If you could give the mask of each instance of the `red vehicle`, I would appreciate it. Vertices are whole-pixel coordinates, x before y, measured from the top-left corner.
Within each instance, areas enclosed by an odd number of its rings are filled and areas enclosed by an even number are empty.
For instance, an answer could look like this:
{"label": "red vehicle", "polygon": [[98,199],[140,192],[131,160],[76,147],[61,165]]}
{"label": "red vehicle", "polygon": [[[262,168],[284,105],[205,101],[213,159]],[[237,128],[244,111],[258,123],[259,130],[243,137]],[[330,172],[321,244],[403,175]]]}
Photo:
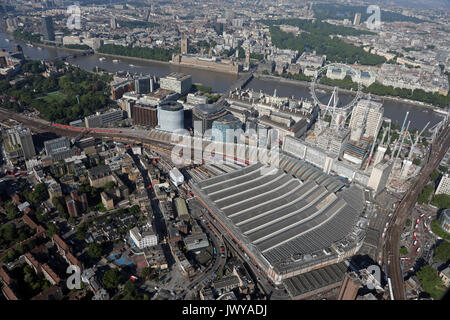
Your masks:
{"label": "red vehicle", "polygon": [[131,274],[130,279],[134,282],[138,281],[138,277],[132,275]]}
{"label": "red vehicle", "polygon": [[421,249],[420,247],[416,250],[416,254],[420,254],[419,253]]}

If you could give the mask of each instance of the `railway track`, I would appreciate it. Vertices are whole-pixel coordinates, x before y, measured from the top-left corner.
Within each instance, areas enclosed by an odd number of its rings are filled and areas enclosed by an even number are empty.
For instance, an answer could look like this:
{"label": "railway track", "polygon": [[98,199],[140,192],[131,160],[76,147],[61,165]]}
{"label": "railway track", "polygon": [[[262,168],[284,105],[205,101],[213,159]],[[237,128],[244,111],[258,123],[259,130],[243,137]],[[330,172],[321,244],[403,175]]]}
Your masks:
{"label": "railway track", "polygon": [[432,145],[430,154],[427,163],[414,184],[409,190],[402,200],[397,209],[395,216],[394,221],[389,228],[386,235],[386,241],[383,250],[383,258],[389,280],[389,285],[392,292],[393,299],[400,300],[406,300],[406,294],[401,266],[399,248],[400,238],[404,225],[420,194],[428,181],[431,174],[438,166],[450,146],[450,128],[447,126]]}

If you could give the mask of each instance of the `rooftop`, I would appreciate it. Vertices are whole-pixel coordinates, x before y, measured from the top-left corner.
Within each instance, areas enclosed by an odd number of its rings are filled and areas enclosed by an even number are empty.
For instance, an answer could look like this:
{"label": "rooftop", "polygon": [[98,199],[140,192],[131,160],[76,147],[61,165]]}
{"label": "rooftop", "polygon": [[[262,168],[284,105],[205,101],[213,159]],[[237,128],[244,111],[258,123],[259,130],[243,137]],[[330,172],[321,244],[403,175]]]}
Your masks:
{"label": "rooftop", "polygon": [[[278,168],[263,168],[262,164],[254,164],[239,170],[202,181],[194,185],[194,189],[221,221],[248,251],[255,255],[261,261],[265,261],[281,270],[288,270],[292,265],[306,263],[312,260],[340,254],[347,249],[338,249],[343,241],[350,249],[352,242],[352,233],[362,210],[361,203],[364,203],[363,190],[355,186],[345,189],[337,194],[333,192],[336,181],[332,179],[318,169],[314,170],[312,166],[302,167],[301,161],[286,167],[286,160],[279,165],[288,172],[309,171],[304,177],[305,183]],[[328,189],[322,184],[327,180]],[[319,180],[311,180],[312,175]],[[337,190],[343,187],[342,183]]]}

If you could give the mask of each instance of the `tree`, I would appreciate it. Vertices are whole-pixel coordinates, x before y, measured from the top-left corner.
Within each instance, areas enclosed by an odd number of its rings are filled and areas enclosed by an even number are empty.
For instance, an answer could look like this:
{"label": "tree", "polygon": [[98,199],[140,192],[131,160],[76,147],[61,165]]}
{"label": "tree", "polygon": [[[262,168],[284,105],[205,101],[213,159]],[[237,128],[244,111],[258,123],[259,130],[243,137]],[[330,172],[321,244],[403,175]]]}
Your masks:
{"label": "tree", "polygon": [[102,279],[102,281],[106,288],[113,290],[117,289],[123,278],[122,275],[118,269],[111,269],[107,271],[106,271]]}
{"label": "tree", "polygon": [[138,205],[136,205],[132,206],[130,209],[129,207],[129,211],[130,213],[135,215],[139,213],[140,211],[140,209]]}
{"label": "tree", "polygon": [[93,259],[98,259],[102,256],[103,250],[102,245],[98,243],[93,243],[89,245],[88,250],[88,255]]}
{"label": "tree", "polygon": [[425,186],[422,192],[419,196],[418,199],[418,203],[421,204],[428,203],[431,195],[434,190],[434,186],[431,184],[429,184]]}
{"label": "tree", "polygon": [[450,195],[444,194],[438,194],[433,197],[432,204],[437,207],[441,209],[445,209],[450,208]]}
{"label": "tree", "polygon": [[47,228],[47,233],[48,237],[52,238],[55,233],[57,232],[57,228],[56,225],[50,222],[48,222],[46,226]]}
{"label": "tree", "polygon": [[449,259],[450,261],[450,243],[446,241],[443,241],[434,251],[434,260],[439,261],[443,261],[445,264]]}
{"label": "tree", "polygon": [[432,181],[436,182],[440,176],[440,172],[438,170],[434,170],[431,174],[430,177]]}
{"label": "tree", "polygon": [[19,211],[15,205],[10,201],[8,201],[5,206],[6,212],[7,210],[7,216],[8,220],[12,220],[16,218],[19,213]]}
{"label": "tree", "polygon": [[413,165],[414,164],[418,166],[421,164],[421,160],[419,158],[415,158],[413,161]]}
{"label": "tree", "polygon": [[424,265],[417,273],[417,277],[421,283],[423,290],[431,295],[435,299],[439,299],[445,291],[445,287],[443,286],[442,281],[437,275],[437,271],[433,269],[430,265]]}

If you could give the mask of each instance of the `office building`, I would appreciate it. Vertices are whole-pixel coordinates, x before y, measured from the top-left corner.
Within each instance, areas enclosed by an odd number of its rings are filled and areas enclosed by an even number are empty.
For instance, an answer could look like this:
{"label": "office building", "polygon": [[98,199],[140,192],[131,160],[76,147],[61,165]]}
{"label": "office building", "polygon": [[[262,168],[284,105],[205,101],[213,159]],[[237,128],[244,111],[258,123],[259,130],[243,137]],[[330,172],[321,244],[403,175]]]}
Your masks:
{"label": "office building", "polygon": [[4,144],[6,155],[10,161],[24,160],[28,160],[34,157],[36,154],[33,141],[31,132],[29,128],[23,127],[19,125],[12,128],[6,131],[6,138]]}
{"label": "office building", "polygon": [[443,175],[440,181],[435,193],[436,195],[441,194],[443,194],[450,195],[450,178],[449,174],[444,174],[446,175]]}
{"label": "office building", "polygon": [[151,92],[151,83],[153,79],[152,79],[149,77],[141,77],[143,78],[135,79],[135,90],[137,94],[147,94]]}
{"label": "office building", "polygon": [[208,103],[208,97],[206,96],[200,95],[197,93],[189,93],[187,96],[187,98],[186,103],[191,105],[206,104]]}
{"label": "office building", "polygon": [[228,114],[228,112],[223,105],[213,104],[201,104],[194,107],[192,111],[192,126],[197,134],[203,135],[207,130],[212,129],[212,125],[214,121]]}
{"label": "office building", "polygon": [[42,17],[42,28],[43,36],[44,40],[49,41],[55,41],[55,36],[54,31],[52,18],[48,16],[44,17]]}
{"label": "office building", "polygon": [[195,234],[185,237],[183,240],[185,244],[187,251],[197,251],[208,247],[209,246],[209,242],[207,237],[205,233],[198,233],[200,234]]}
{"label": "office building", "polygon": [[95,113],[97,114],[86,117],[85,118],[85,124],[86,128],[92,128],[106,126],[114,123],[119,121],[123,119],[123,111],[120,109],[111,109],[103,113],[97,112]]}
{"label": "office building", "polygon": [[166,76],[160,78],[160,87],[163,89],[170,90],[175,92],[179,94],[183,94],[187,93],[191,89],[192,83],[191,77],[192,76],[174,72]]}
{"label": "office building", "polygon": [[68,138],[66,137],[61,137],[54,139],[45,141],[44,143],[44,147],[47,155],[50,155],[55,151],[59,149],[71,148],[70,147],[70,142]]}
{"label": "office building", "polygon": [[146,248],[147,247],[154,246],[158,243],[156,234],[151,230],[145,231],[141,233],[137,227],[135,227],[130,230],[130,238],[133,243],[140,249]]}
{"label": "office building", "polygon": [[170,132],[179,132],[184,129],[184,109],[182,105],[176,102],[172,101],[168,101],[158,106],[158,121],[159,129]]}
{"label": "office building", "polygon": [[392,169],[392,162],[388,160],[383,160],[374,167],[370,176],[369,181],[367,186],[373,189],[375,193],[376,194],[380,193],[386,186],[388,181],[388,179]]}
{"label": "office building", "polygon": [[361,14],[362,13],[355,13],[353,25],[357,25],[356,26],[360,24]]}
{"label": "office building", "polygon": [[228,114],[216,120],[212,124],[212,140],[217,141],[223,142],[234,143],[240,135],[238,132],[239,129],[242,129],[242,124],[239,119],[231,114]]}
{"label": "office building", "polygon": [[158,115],[157,108],[153,106],[136,104],[136,105],[132,106],[132,111],[134,123],[140,125],[154,127],[156,127],[158,123]]}

